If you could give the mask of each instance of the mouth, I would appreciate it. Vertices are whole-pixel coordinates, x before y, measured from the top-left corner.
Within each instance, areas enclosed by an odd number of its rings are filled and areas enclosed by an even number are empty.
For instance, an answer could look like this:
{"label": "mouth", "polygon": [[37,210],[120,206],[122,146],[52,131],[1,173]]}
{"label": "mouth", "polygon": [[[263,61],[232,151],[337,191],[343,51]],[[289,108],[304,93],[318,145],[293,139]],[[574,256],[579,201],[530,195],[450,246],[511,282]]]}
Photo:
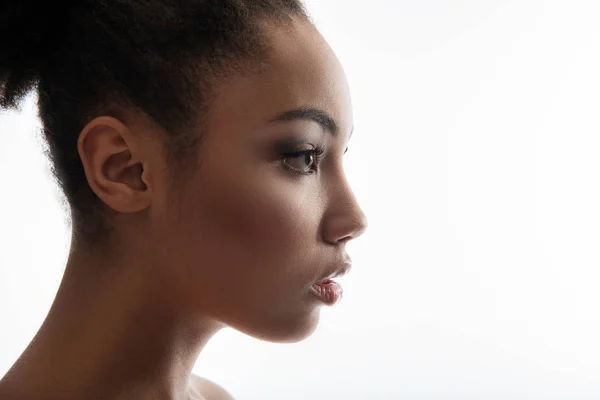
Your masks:
{"label": "mouth", "polygon": [[336,282],[330,279],[320,283],[316,283],[312,285],[312,290],[315,295],[324,303],[331,306],[335,304],[341,300],[343,294],[343,290],[341,286]]}
{"label": "mouth", "polygon": [[335,304],[342,299],[343,290],[340,284],[332,279],[344,276],[351,270],[351,262],[346,262],[327,277],[320,281],[313,284],[311,288],[313,292],[321,301],[330,306]]}

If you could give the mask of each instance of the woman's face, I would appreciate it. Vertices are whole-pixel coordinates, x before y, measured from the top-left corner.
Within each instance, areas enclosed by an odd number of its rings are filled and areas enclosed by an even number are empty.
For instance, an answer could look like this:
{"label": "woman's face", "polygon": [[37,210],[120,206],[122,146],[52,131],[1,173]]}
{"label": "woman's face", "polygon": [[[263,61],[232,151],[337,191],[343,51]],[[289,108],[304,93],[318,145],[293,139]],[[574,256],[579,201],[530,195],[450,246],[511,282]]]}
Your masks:
{"label": "woman's face", "polygon": [[[353,127],[352,109],[346,78],[338,59],[318,32],[310,24],[297,20],[292,29],[267,25],[268,35],[274,45],[269,68],[260,74],[229,78],[221,84],[212,109],[206,137],[200,149],[201,165],[176,200],[166,199],[151,210],[155,221],[160,221],[157,235],[167,270],[162,276],[180,310],[205,315],[250,335],[266,340],[293,342],[307,337],[316,328],[320,307],[325,304],[311,291],[312,285],[330,275],[348,260],[344,245],[365,230],[366,220],[346,180],[343,169],[343,158]],[[336,122],[337,132],[330,131],[333,127],[315,113],[316,122],[306,113],[301,117],[272,122],[276,117],[299,108],[318,109]],[[324,154],[288,155],[321,148]]]}

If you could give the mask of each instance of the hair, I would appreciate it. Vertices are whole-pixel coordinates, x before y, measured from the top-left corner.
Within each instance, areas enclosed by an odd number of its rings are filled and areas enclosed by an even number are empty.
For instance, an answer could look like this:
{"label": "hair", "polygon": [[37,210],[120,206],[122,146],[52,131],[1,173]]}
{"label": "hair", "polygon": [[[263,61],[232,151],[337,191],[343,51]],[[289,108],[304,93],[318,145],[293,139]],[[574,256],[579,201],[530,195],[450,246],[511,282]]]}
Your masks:
{"label": "hair", "polygon": [[78,136],[85,125],[97,116],[108,115],[121,119],[123,110],[132,110],[148,117],[161,128],[164,154],[172,178],[170,182],[181,182],[186,173],[198,167],[197,154],[201,140],[207,133],[203,130],[218,80],[230,74],[250,71],[264,63],[269,48],[258,23],[267,19],[289,24],[293,15],[311,21],[301,0],[65,0],[59,1],[5,0],[0,7],[0,109],[18,108],[22,100],[32,89],[37,90],[37,105],[52,172],[70,208],[74,237],[98,246],[110,235],[111,229],[106,220],[107,209],[88,184],[77,148]]}

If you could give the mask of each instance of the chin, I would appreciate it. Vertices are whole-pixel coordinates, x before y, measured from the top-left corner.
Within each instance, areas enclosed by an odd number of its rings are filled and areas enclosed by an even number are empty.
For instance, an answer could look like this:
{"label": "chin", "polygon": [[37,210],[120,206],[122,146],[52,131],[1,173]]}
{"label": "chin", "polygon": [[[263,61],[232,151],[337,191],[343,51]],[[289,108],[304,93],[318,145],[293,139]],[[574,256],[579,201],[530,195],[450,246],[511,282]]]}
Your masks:
{"label": "chin", "polygon": [[277,318],[265,321],[257,325],[247,326],[240,328],[232,326],[232,328],[236,329],[241,332],[257,339],[277,343],[297,343],[307,338],[313,334],[317,328],[320,316],[320,308],[317,307],[307,314],[286,316],[281,316]]}

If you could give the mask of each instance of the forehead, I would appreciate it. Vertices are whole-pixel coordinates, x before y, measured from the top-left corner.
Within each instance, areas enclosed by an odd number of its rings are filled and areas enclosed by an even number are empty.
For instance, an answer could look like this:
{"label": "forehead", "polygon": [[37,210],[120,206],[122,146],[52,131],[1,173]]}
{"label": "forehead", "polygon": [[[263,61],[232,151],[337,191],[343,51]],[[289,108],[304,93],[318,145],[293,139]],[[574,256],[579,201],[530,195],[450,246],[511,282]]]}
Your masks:
{"label": "forehead", "polygon": [[345,74],[339,60],[319,32],[308,22],[295,20],[292,26],[284,26],[274,23],[263,23],[263,30],[271,48],[266,68],[259,73],[231,76],[219,85],[217,96],[214,100],[208,129],[239,128],[243,125],[245,129],[259,128],[277,113],[301,107],[312,107],[324,109],[339,122],[341,135],[347,135],[353,124],[351,101]]}

